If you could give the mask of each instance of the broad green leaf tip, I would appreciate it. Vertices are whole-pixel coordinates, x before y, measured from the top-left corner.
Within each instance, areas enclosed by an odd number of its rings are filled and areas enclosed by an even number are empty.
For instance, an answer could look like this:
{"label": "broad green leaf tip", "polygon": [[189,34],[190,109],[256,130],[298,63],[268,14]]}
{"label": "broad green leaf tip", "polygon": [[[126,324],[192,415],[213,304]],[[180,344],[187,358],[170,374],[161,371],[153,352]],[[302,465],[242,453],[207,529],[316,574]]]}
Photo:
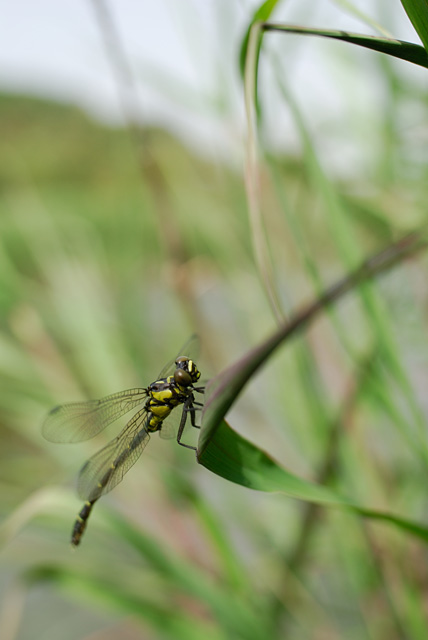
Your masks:
{"label": "broad green leaf tip", "polygon": [[426,51],[428,51],[428,0],[401,0],[402,5],[420,38]]}
{"label": "broad green leaf tip", "polygon": [[251,489],[262,491],[282,491],[293,497],[304,499],[321,503],[338,504],[346,504],[346,501],[340,498],[327,488],[321,486],[299,478],[282,467],[268,454],[238,434],[223,420],[202,452],[198,453],[198,459],[199,463],[223,478]]}
{"label": "broad green leaf tip", "polygon": [[298,477],[281,466],[268,454],[238,434],[223,420],[218,426],[211,438],[205,445],[204,449],[197,452],[197,459],[200,464],[217,475],[234,483],[255,490],[267,492],[281,492],[291,497],[325,506],[345,508],[363,517],[392,524],[418,538],[428,541],[428,528],[416,522],[390,513],[361,506],[342,496],[332,489]]}

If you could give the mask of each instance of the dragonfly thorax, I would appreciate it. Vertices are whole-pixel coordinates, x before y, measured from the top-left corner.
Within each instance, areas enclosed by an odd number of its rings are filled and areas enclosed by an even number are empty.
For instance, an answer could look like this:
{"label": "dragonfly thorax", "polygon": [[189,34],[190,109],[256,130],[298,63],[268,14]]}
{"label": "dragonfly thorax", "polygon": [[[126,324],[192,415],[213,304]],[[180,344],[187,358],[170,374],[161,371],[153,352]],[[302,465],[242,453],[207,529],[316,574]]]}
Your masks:
{"label": "dragonfly thorax", "polygon": [[195,363],[189,358],[185,356],[180,356],[175,361],[176,368],[173,374],[165,378],[158,380],[150,385],[147,389],[148,399],[146,405],[147,410],[150,414],[147,427],[148,431],[156,431],[161,429],[163,421],[165,420],[174,408],[185,403],[192,394],[194,390],[193,383],[197,381],[201,375]]}

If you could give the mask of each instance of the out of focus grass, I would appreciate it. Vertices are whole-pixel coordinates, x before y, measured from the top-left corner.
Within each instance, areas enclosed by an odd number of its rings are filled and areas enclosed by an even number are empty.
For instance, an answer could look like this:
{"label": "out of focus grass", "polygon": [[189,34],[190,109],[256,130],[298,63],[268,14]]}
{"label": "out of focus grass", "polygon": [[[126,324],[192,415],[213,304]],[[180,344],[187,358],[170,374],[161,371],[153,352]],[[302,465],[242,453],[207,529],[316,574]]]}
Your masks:
{"label": "out of focus grass", "polygon": [[[335,510],[323,511],[283,497],[262,495],[231,484],[197,466],[192,453],[156,437],[121,485],[97,505],[79,551],[71,554],[67,541],[79,505],[72,483],[81,463],[115,433],[114,427],[95,441],[62,447],[42,441],[39,423],[53,404],[148,384],[194,330],[201,334],[203,375],[208,378],[274,330],[275,324],[255,260],[242,175],[236,170],[198,158],[162,130],[133,132],[103,128],[74,109],[26,97],[0,97],[0,437],[1,579],[0,637],[76,640],[97,633],[99,638],[346,638],[425,639],[426,631],[425,603],[428,583],[425,546],[384,524],[369,522]],[[245,393],[229,418],[234,427],[298,475],[337,488],[367,507],[394,512],[426,524],[426,387],[428,379],[426,258],[419,257],[355,292],[274,357]],[[425,222],[426,164],[412,149],[412,133],[401,124],[400,115],[410,100],[417,104],[427,96],[412,94],[395,68],[386,61],[376,71],[384,83],[386,124],[379,128],[370,168],[328,179],[323,145],[316,146],[298,107],[293,114],[303,142],[301,153],[285,157],[269,150],[261,166],[263,224],[278,298],[285,316],[399,235]],[[287,95],[280,69],[274,81],[280,93]],[[371,126],[355,121],[354,128]]]}

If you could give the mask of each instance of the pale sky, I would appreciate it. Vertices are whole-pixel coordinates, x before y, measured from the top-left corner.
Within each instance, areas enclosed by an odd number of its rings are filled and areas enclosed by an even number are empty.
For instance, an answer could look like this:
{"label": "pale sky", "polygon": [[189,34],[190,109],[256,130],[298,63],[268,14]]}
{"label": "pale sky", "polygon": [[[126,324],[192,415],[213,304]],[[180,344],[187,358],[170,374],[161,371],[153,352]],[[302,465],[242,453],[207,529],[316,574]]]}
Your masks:
{"label": "pale sky", "polygon": [[[245,128],[242,91],[237,68],[239,45],[249,17],[258,3],[247,0],[158,0],[152,3],[141,0],[107,0],[107,5],[116,25],[138,88],[130,93],[133,109],[142,121],[162,124],[200,146],[225,147],[240,140]],[[0,90],[30,93],[76,103],[96,117],[113,122],[120,119],[121,109],[118,97],[118,86],[108,59],[94,5],[101,0],[0,0]],[[275,40],[286,54],[291,50],[289,83],[298,97],[305,102],[315,101],[317,111],[341,109],[340,92],[336,88],[337,79],[326,77],[319,67],[328,60],[319,55],[319,40],[314,44],[306,37],[297,45],[298,59],[287,41],[276,35]],[[310,26],[330,27],[373,33],[366,25],[341,10],[338,2],[326,0],[290,0],[281,4],[275,14],[275,21],[285,21]],[[354,5],[379,19],[373,12],[378,5],[391,8],[396,3],[395,25],[399,27],[396,37],[418,41],[397,0],[385,0],[375,3],[371,0],[355,0]],[[270,105],[273,120],[279,123],[274,97]]]}

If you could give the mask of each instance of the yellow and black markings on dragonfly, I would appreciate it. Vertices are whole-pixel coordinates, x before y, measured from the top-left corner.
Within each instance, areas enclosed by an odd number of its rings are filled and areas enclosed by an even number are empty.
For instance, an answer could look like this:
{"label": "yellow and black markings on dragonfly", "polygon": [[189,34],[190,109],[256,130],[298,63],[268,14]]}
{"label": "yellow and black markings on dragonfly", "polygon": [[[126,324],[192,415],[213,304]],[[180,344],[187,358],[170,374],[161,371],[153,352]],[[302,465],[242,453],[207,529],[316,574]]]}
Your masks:
{"label": "yellow and black markings on dragonfly", "polygon": [[[70,443],[90,439],[114,421],[140,404],[145,404],[129,421],[118,436],[111,441],[84,464],[80,472],[78,482],[78,494],[86,502],[79,513],[73,528],[71,543],[74,547],[79,544],[92,509],[97,500],[116,486],[139,457],[150,439],[150,433],[158,431],[162,437],[171,437],[170,425],[164,423],[175,407],[183,405],[182,413],[177,432],[177,441],[180,445],[190,449],[196,448],[181,442],[188,414],[192,426],[196,428],[196,412],[203,404],[195,400],[194,392],[203,394],[205,387],[194,387],[201,375],[194,361],[187,355],[181,355],[162,370],[157,379],[146,388],[135,388],[113,394],[98,400],[60,405],[51,410],[42,427],[44,437],[51,442]],[[181,353],[187,353],[196,340],[192,339],[183,349]]]}

